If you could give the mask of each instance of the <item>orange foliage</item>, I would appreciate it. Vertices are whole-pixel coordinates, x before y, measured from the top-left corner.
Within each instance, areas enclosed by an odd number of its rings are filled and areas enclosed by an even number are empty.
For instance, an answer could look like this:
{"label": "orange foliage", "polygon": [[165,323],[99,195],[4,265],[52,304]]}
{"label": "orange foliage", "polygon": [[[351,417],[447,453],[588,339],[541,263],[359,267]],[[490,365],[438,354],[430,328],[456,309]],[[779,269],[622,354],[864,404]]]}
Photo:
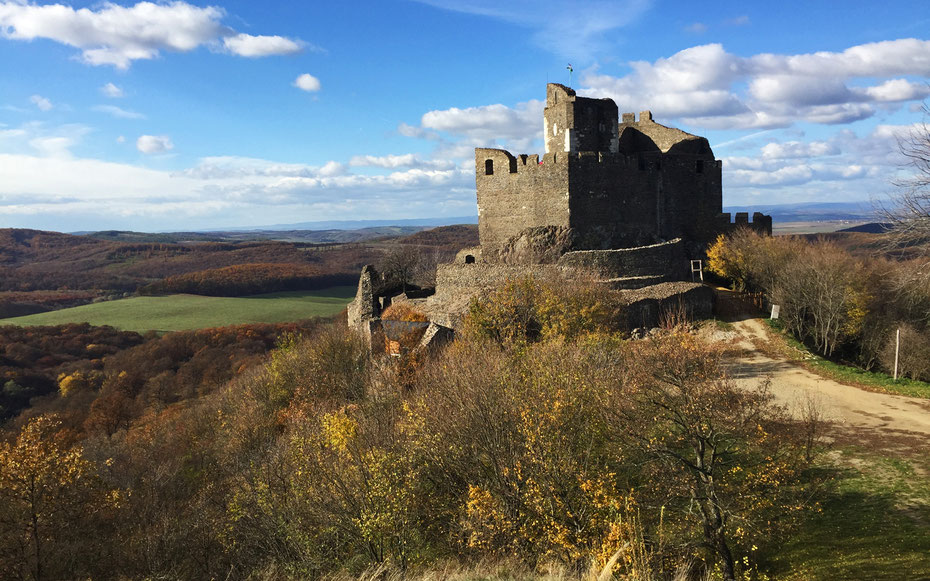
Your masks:
{"label": "orange foliage", "polygon": [[236,265],[173,276],[140,289],[141,294],[164,294],[183,293],[213,296],[239,296],[284,291],[319,289],[340,284],[351,284],[357,279],[357,275],[327,274],[319,267],[296,264],[258,263]]}

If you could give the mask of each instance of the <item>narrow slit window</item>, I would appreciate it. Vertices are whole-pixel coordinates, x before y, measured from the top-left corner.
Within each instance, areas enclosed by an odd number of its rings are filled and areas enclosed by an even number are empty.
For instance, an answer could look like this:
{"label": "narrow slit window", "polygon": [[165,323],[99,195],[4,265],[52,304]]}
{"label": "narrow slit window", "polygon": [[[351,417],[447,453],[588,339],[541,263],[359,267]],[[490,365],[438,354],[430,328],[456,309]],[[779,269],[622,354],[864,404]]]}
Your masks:
{"label": "narrow slit window", "polygon": [[494,171],[493,170],[493,160],[488,159],[485,163],[485,171],[486,175],[493,175]]}

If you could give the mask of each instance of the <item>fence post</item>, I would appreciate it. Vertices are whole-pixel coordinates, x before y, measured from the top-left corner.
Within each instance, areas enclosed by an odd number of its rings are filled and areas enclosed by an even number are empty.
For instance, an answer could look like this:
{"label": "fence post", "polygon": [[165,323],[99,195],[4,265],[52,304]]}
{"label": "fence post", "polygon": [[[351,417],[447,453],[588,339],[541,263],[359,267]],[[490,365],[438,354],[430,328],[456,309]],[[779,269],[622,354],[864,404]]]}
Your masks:
{"label": "fence post", "polygon": [[898,328],[896,332],[896,342],[895,355],[894,374],[893,379],[896,381],[898,377],[899,347],[900,347],[900,328]]}

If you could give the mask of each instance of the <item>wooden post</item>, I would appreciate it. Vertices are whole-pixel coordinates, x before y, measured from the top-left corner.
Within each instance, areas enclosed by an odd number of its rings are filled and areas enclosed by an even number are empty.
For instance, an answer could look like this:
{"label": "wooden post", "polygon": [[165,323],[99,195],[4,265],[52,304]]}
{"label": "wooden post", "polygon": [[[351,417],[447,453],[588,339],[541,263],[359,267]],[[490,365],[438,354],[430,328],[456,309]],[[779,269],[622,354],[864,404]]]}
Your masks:
{"label": "wooden post", "polygon": [[900,346],[900,328],[898,328],[896,332],[896,345],[895,354],[894,375],[893,379],[896,381],[898,377],[899,348]]}

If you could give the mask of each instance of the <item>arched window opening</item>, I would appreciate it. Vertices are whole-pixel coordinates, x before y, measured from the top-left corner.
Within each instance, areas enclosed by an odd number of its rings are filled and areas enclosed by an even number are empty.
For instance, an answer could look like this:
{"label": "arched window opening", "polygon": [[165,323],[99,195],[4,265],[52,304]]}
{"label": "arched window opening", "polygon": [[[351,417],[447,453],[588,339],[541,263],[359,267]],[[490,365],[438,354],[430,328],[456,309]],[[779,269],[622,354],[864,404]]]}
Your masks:
{"label": "arched window opening", "polygon": [[474,256],[472,255],[466,255],[465,258],[465,263],[468,264],[474,264],[476,261]]}
{"label": "arched window opening", "polygon": [[485,171],[486,175],[493,175],[493,160],[489,159],[485,161]]}

